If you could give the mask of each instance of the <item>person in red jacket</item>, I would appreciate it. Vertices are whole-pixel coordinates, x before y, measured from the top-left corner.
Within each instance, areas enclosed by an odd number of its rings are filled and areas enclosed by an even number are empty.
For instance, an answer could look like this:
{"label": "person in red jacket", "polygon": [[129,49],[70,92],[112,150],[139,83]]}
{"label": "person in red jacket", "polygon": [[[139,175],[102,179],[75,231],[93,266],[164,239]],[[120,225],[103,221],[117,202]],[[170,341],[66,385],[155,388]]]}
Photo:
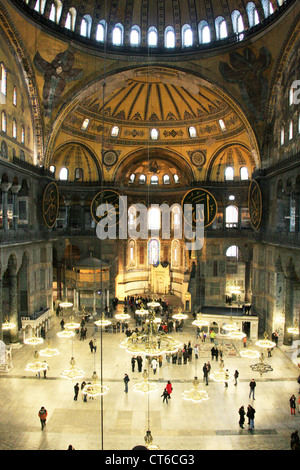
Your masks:
{"label": "person in red jacket", "polygon": [[166,389],[168,393],[169,397],[170,398],[171,398],[171,394],[173,389],[172,386],[171,382],[169,380],[166,386]]}
{"label": "person in red jacket", "polygon": [[39,411],[38,415],[40,419],[41,425],[42,430],[43,430],[46,424],[47,414],[48,414],[46,409],[42,406],[40,410]]}

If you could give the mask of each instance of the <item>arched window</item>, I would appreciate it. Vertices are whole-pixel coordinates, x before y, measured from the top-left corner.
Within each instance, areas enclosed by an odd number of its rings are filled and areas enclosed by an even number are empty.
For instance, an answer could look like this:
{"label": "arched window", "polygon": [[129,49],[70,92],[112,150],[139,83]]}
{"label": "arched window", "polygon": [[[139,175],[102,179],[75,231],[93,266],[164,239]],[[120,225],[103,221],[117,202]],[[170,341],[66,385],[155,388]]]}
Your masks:
{"label": "arched window", "polygon": [[169,26],[165,29],[165,47],[168,48],[174,48],[175,46],[175,32],[173,27]]}
{"label": "arched window", "polygon": [[129,183],[134,183],[135,179],[135,175],[136,176],[134,173],[130,175],[129,179]]}
{"label": "arched window", "polygon": [[232,181],[234,178],[234,171],[233,167],[229,166],[227,168],[226,166],[225,173],[225,180],[228,181]]}
{"label": "arched window", "polygon": [[0,82],[1,88],[1,93],[6,96],[7,92],[7,71],[5,66],[2,62],[1,64],[1,84]]}
{"label": "arched window", "polygon": [[113,137],[117,137],[119,134],[119,127],[117,126],[113,126],[112,130],[111,131],[111,136]]}
{"label": "arched window", "polygon": [[146,182],[146,176],[143,174],[141,174],[139,178],[139,184],[145,184]]}
{"label": "arched window", "polygon": [[167,174],[163,176],[163,183],[166,184],[170,184],[170,179],[169,174],[168,176]]}
{"label": "arched window", "polygon": [[215,19],[216,39],[219,40],[225,38],[228,36],[227,29],[227,25],[225,19],[222,17],[220,16]]}
{"label": "arched window", "polygon": [[159,179],[157,175],[152,175],[150,180],[150,184],[154,185],[158,185],[159,181]]}
{"label": "arched window", "polygon": [[160,257],[160,251],[159,240],[155,239],[150,239],[148,243],[148,261],[149,265],[156,265],[159,263]]}
{"label": "arched window", "polygon": [[226,207],[226,219],[225,217],[226,223],[226,227],[229,228],[237,227],[238,221],[238,210],[236,206],[232,205]]}
{"label": "arched window", "polygon": [[241,34],[244,30],[244,25],[241,13],[237,10],[234,10],[231,15],[233,28],[234,33],[239,35],[239,40],[241,40],[243,39],[243,35]]}
{"label": "arched window", "polygon": [[156,47],[158,42],[158,36],[157,29],[153,26],[151,26],[148,30],[148,46],[152,47]]}
{"label": "arched window", "polygon": [[80,34],[84,37],[90,37],[90,33],[91,29],[92,21],[91,17],[88,15],[86,15],[82,18],[80,30]]}
{"label": "arched window", "polygon": [[49,18],[52,21],[58,24],[60,16],[62,7],[62,6],[61,2],[58,0],[56,0],[52,2]]}
{"label": "arched window", "polygon": [[172,227],[175,231],[175,229],[179,229],[181,226],[181,218],[182,210],[180,205],[178,204],[177,204],[172,207]]}
{"label": "arched window", "polygon": [[15,85],[13,88],[13,104],[16,108],[17,104],[17,88]]}
{"label": "arched window", "polygon": [[101,20],[98,24],[97,26],[96,33],[96,41],[103,42],[105,41],[106,33],[106,24],[105,20]]}
{"label": "arched window", "polygon": [[240,170],[240,176],[241,180],[248,180],[249,178],[248,170],[247,167],[241,167]]}
{"label": "arched window", "polygon": [[175,173],[173,179],[174,177],[174,181],[176,184],[179,183],[179,176],[176,174]]}
{"label": "arched window", "polygon": [[135,240],[129,240],[128,245],[128,263],[130,266],[134,266],[135,265],[136,255],[136,244]]}
{"label": "arched window", "polygon": [[190,25],[186,24],[182,27],[182,46],[185,47],[189,47],[193,45],[193,35],[192,30]]}
{"label": "arched window", "polygon": [[64,167],[62,168],[61,169],[59,175],[59,180],[63,181],[67,181],[68,179],[68,169]]}
{"label": "arched window", "polygon": [[289,104],[290,106],[294,104],[295,90],[294,85],[293,87],[293,83],[290,87],[289,92]]}
{"label": "arched window", "polygon": [[5,111],[3,110],[1,114],[1,129],[3,132],[7,132],[7,120]]}
{"label": "arched window", "polygon": [[198,30],[199,38],[199,43],[202,44],[209,43],[211,40],[210,28],[209,27],[207,21],[203,20],[199,22]]}
{"label": "arched window", "polygon": [[153,206],[152,205],[148,211],[148,229],[151,230],[158,230],[160,229],[161,217],[161,213],[159,207]]}
{"label": "arched window", "polygon": [[269,1],[271,0],[261,0],[262,5],[264,13],[265,18],[266,18],[270,15],[274,13],[274,10],[271,2]]}
{"label": "arched window", "polygon": [[151,128],[150,135],[151,140],[158,140],[158,133],[157,129],[153,128],[152,130]]}
{"label": "arched window", "polygon": [[55,166],[53,165],[52,164],[49,168],[50,172],[54,174],[55,172]]}
{"label": "arched window", "polygon": [[87,118],[85,119],[84,120],[81,127],[81,131],[86,131],[89,124],[89,119]]}
{"label": "arched window", "polygon": [[222,131],[223,132],[227,131],[226,130],[226,126],[225,123],[223,119],[219,119],[219,124]]}
{"label": "arched window", "polygon": [[259,22],[259,18],[257,10],[255,4],[252,2],[248,2],[246,6],[246,9],[248,17],[249,22],[249,26],[252,27],[258,24]]}
{"label": "arched window", "polygon": [[239,251],[238,246],[234,245],[230,246],[226,251],[226,257],[233,257],[238,258]]}
{"label": "arched window", "polygon": [[289,123],[289,139],[290,141],[293,137],[293,120],[291,119]]}
{"label": "arched window", "polygon": [[14,139],[17,139],[17,123],[15,118],[13,118],[12,125],[12,135]]}
{"label": "arched window", "polygon": [[44,12],[44,9],[46,0],[37,0],[35,5],[34,10],[41,14],[45,13]]}
{"label": "arched window", "polygon": [[75,181],[83,181],[83,169],[81,168],[76,168],[75,171]]}
{"label": "arched window", "polygon": [[136,208],[134,206],[130,206],[128,210],[128,228],[131,229],[135,229],[136,227]]}
{"label": "arched window", "polygon": [[192,126],[190,127],[189,128],[189,134],[190,138],[195,138],[197,136],[196,129],[196,128]]}
{"label": "arched window", "polygon": [[113,45],[115,45],[119,46],[123,44],[123,33],[124,29],[122,25],[119,23],[114,26],[112,33],[112,41]]}
{"label": "arched window", "polygon": [[23,143],[24,145],[25,141],[25,128],[23,124],[21,127],[21,143]]}
{"label": "arched window", "polygon": [[137,25],[133,25],[135,26],[132,26],[130,34],[130,45],[132,46],[136,46],[140,45],[141,37],[141,31],[139,26]]}
{"label": "arched window", "polygon": [[281,147],[284,143],[285,139],[285,133],[283,125],[280,130],[280,141]]}
{"label": "arched window", "polygon": [[73,31],[74,31],[75,27],[76,15],[76,9],[73,7],[71,7],[68,12],[67,15],[65,23],[65,28],[70,30]]}

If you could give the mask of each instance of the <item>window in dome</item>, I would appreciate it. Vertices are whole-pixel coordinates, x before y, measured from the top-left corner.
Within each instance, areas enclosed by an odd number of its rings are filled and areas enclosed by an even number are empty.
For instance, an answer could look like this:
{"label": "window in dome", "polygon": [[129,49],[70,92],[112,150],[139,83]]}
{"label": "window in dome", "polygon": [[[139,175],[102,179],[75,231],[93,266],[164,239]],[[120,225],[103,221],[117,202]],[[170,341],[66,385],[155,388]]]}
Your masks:
{"label": "window in dome", "polygon": [[140,45],[141,35],[141,31],[139,26],[138,25],[134,25],[131,29],[130,36],[130,42],[131,46],[136,46]]}
{"label": "window in dome", "polygon": [[237,227],[238,221],[238,210],[236,206],[232,205],[226,207],[226,227],[230,228],[235,227]]}
{"label": "window in dome", "polygon": [[165,29],[165,47],[168,48],[174,48],[175,46],[175,32],[173,27],[169,26]]}
{"label": "window in dome", "polygon": [[247,167],[241,167],[240,170],[240,176],[241,180],[248,180],[249,178],[248,170]]}
{"label": "window in dome", "polygon": [[92,21],[91,17],[89,15],[85,15],[82,20],[81,22],[80,33],[83,37],[90,37],[90,34]]}
{"label": "window in dome", "polygon": [[231,17],[232,19],[233,30],[235,34],[239,35],[239,40],[242,40],[244,36],[244,35],[240,34],[244,31],[244,26],[242,17],[241,13],[237,10],[234,10],[232,13]]}
{"label": "window in dome", "polygon": [[223,133],[224,132],[226,131],[226,126],[224,120],[220,119],[219,122],[220,127]]}
{"label": "window in dome", "polygon": [[233,195],[229,195],[228,199],[231,201],[235,200],[235,196]]}
{"label": "window in dome", "polygon": [[12,132],[13,138],[17,139],[17,123],[15,118],[14,117],[12,124]]}
{"label": "window in dome", "polygon": [[1,116],[1,130],[4,132],[8,131],[7,130],[7,120],[5,111],[3,109]]}
{"label": "window in dome", "polygon": [[160,253],[159,240],[155,239],[151,239],[148,243],[148,261],[149,265],[156,265],[159,263],[160,257]]}
{"label": "window in dome", "polygon": [[76,168],[75,171],[75,181],[83,181],[83,169],[81,168]]}
{"label": "window in dome", "polygon": [[86,131],[89,124],[89,120],[87,117],[83,122],[81,128],[82,131]]}
{"label": "window in dome", "polygon": [[22,124],[21,131],[21,143],[25,144],[23,143],[25,143],[25,129],[23,125]]}
{"label": "window in dome", "polygon": [[189,134],[190,138],[195,138],[197,136],[196,129],[196,128],[192,126],[190,127],[189,128]]}
{"label": "window in dome", "polygon": [[151,140],[158,140],[158,133],[157,129],[153,128],[152,130],[151,128],[150,135]]}
{"label": "window in dome", "polygon": [[234,178],[234,171],[233,167],[229,166],[227,168],[226,166],[225,173],[225,180],[228,181],[232,181]]}
{"label": "window in dome", "polygon": [[150,180],[150,184],[153,185],[158,185],[159,181],[159,179],[157,175],[152,175]]}
{"label": "window in dome", "polygon": [[111,136],[113,137],[117,137],[119,134],[119,127],[117,126],[113,126],[112,130],[111,131]]}
{"label": "window in dome", "polygon": [[177,174],[174,174],[174,181],[176,184],[179,183],[179,178]]}
{"label": "window in dome", "polygon": [[285,136],[284,127],[282,127],[280,131],[280,144],[282,145],[284,144]]}
{"label": "window in dome", "polygon": [[139,184],[145,184],[146,182],[146,176],[143,174],[141,174],[139,178]]}
{"label": "window in dome", "polygon": [[201,21],[200,22],[198,27],[199,39],[199,43],[201,44],[205,44],[210,42],[211,40],[210,29],[208,25],[207,21],[203,20]]}
{"label": "window in dome", "polygon": [[55,172],[55,166],[53,165],[52,164],[49,168],[50,172],[54,174]]}
{"label": "window in dome", "polygon": [[193,45],[193,34],[190,25],[187,24],[182,27],[182,46],[185,47],[189,47]]}
{"label": "window in dome", "polygon": [[56,0],[52,3],[49,18],[52,21],[56,23],[58,23],[61,12],[62,6],[61,2],[58,0]]}
{"label": "window in dome", "polygon": [[251,28],[259,23],[259,18],[257,10],[255,4],[252,2],[248,2],[246,6],[246,10],[248,15],[249,25]]}
{"label": "window in dome", "polygon": [[134,183],[135,179],[135,175],[136,176],[134,173],[130,175],[129,179],[129,183]]}
{"label": "window in dome", "polygon": [[13,105],[16,106],[17,106],[17,88],[15,85],[13,88]]}
{"label": "window in dome", "polygon": [[41,14],[43,14],[46,1],[47,0],[37,0],[35,5],[34,10]]}
{"label": "window in dome", "polygon": [[67,181],[68,179],[68,169],[64,167],[62,168],[61,169],[59,175],[59,180],[63,181]]}
{"label": "window in dome", "polygon": [[74,31],[75,27],[76,13],[76,9],[73,7],[71,7],[68,12],[67,15],[65,23],[65,28],[70,30],[73,31]]}
{"label": "window in dome", "polygon": [[148,46],[152,47],[156,47],[158,42],[158,38],[157,29],[153,26],[151,26],[148,30]]}
{"label": "window in dome", "polygon": [[112,41],[113,45],[115,45],[119,46],[123,44],[123,33],[124,29],[122,25],[119,23],[114,26],[112,33]]}
{"label": "window in dome", "polygon": [[237,258],[238,257],[238,253],[239,251],[238,246],[234,245],[230,246],[226,251],[226,256],[229,257],[233,257]]}
{"label": "window in dome", "polygon": [[2,62],[1,65],[1,93],[6,96],[7,92],[7,71],[5,66]]}
{"label": "window in dome", "polygon": [[170,179],[169,175],[164,175],[163,178],[163,183],[166,184],[170,184]]}
{"label": "window in dome", "polygon": [[289,104],[290,106],[294,104],[295,96],[295,89],[293,85],[294,84],[292,84],[289,90]]}
{"label": "window in dome", "polygon": [[293,120],[290,120],[289,125],[289,139],[290,141],[293,137]]}
{"label": "window in dome", "polygon": [[264,13],[265,18],[266,18],[270,15],[274,13],[274,10],[271,2],[269,1],[271,0],[261,0],[262,5]]}
{"label": "window in dome", "polygon": [[228,36],[227,31],[227,26],[226,22],[223,17],[219,16],[220,17],[217,17],[215,21],[216,37],[219,40],[227,37]]}
{"label": "window in dome", "polygon": [[96,33],[96,41],[103,42],[105,41],[106,29],[106,24],[105,20],[101,20],[98,24],[97,26]]}

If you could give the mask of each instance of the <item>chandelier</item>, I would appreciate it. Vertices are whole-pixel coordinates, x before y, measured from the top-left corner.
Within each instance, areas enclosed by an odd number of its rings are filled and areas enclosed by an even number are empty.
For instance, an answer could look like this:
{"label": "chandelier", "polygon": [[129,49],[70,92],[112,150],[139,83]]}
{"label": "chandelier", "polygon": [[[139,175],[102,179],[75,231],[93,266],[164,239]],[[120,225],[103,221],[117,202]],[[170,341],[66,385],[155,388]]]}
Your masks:
{"label": "chandelier", "polygon": [[236,324],[238,323],[234,323],[233,320],[232,316],[231,315],[229,323],[227,323],[221,327],[223,328],[223,329],[230,332],[238,331],[239,329],[238,325]]}
{"label": "chandelier", "polygon": [[74,322],[74,318],[71,314],[70,318],[70,322],[65,324],[64,327],[68,329],[68,330],[72,330],[77,329],[80,327],[80,323],[76,322]]}
{"label": "chandelier", "polygon": [[135,310],[135,313],[139,315],[143,315],[141,316],[147,315],[149,314],[149,310],[147,310],[142,308],[140,309]]}
{"label": "chandelier", "polygon": [[73,331],[69,330],[64,330],[59,332],[58,331],[57,336],[63,338],[67,338],[74,337],[75,335],[75,333]]}
{"label": "chandelier", "polygon": [[195,403],[199,403],[205,400],[209,399],[208,393],[207,392],[203,390],[199,390],[199,381],[197,377],[194,377],[193,383],[193,387],[191,390],[185,391],[183,393],[183,397],[185,400],[189,400],[194,402]]}
{"label": "chandelier", "polygon": [[60,302],[59,305],[62,308],[68,308],[73,307],[73,303],[66,301],[62,301],[64,302]]}
{"label": "chandelier", "polygon": [[177,314],[172,315],[172,319],[173,318],[177,320],[183,320],[188,318],[188,315],[187,314],[183,314],[181,308],[179,308]]}
{"label": "chandelier", "polygon": [[148,380],[148,374],[146,370],[144,370],[142,375],[143,379],[143,381],[135,384],[133,386],[134,391],[145,393],[147,393],[154,392],[158,390],[158,385],[155,383],[150,383]]}
{"label": "chandelier", "polygon": [[256,342],[256,345],[265,349],[270,349],[275,347],[276,345],[276,343],[269,340],[268,339],[268,335],[266,331],[264,334],[264,340],[260,340]]}
{"label": "chandelier", "polygon": [[26,371],[28,371],[36,373],[43,371],[47,369],[47,365],[46,362],[40,362],[39,359],[39,354],[36,350],[34,354],[35,362],[27,364],[25,368]]}
{"label": "chandelier", "polygon": [[16,327],[17,326],[13,323],[9,322],[8,317],[6,317],[5,320],[6,321],[2,323],[2,330],[10,330]]}
{"label": "chandelier", "polygon": [[43,338],[34,336],[36,335],[33,332],[33,336],[24,340],[24,343],[30,345],[35,346],[44,342]]}
{"label": "chandelier", "polygon": [[125,310],[123,313],[117,314],[115,316],[116,319],[123,321],[127,320],[131,318],[129,314],[125,313]]}
{"label": "chandelier", "polygon": [[76,367],[75,366],[75,361],[74,357],[71,357],[70,364],[71,365],[70,369],[63,370],[61,374],[62,377],[65,378],[72,380],[79,379],[83,377],[84,375],[84,371],[79,369]]}
{"label": "chandelier", "polygon": [[260,376],[262,376],[262,374],[270,371],[273,371],[273,368],[269,365],[264,363],[264,355],[265,354],[261,353],[260,358],[260,362],[250,366],[250,367],[252,370],[260,373]]}
{"label": "chandelier", "polygon": [[299,333],[299,328],[297,320],[295,320],[294,325],[294,326],[287,329],[288,332],[294,335],[298,335]]}
{"label": "chandelier", "polygon": [[197,319],[193,321],[192,324],[193,325],[198,327],[207,326],[209,325],[209,323],[208,321],[203,319],[201,312],[200,314],[198,313],[196,318]]}
{"label": "chandelier", "polygon": [[84,387],[82,391],[83,394],[93,398],[97,396],[104,395],[108,392],[109,388],[107,386],[99,384],[98,381],[98,377],[96,373],[96,371],[94,371],[92,377],[92,382],[87,383]]}
{"label": "chandelier", "polygon": [[52,348],[50,347],[52,343],[50,339],[47,342],[47,348],[43,350],[40,351],[40,354],[41,356],[52,357],[60,354],[58,350],[59,349]]}
{"label": "chandelier", "polygon": [[255,350],[251,348],[250,348],[240,351],[240,355],[244,358],[256,358],[260,357],[260,355],[259,351]]}
{"label": "chandelier", "polygon": [[147,449],[152,450],[158,450],[159,448],[159,446],[153,443],[153,438],[150,430],[147,430],[146,432],[146,436],[145,434],[144,439]]}
{"label": "chandelier", "polygon": [[239,340],[245,338],[246,336],[246,334],[242,332],[238,331],[231,331],[228,335],[231,339],[235,340]]}
{"label": "chandelier", "polygon": [[103,327],[111,325],[112,322],[106,319],[105,320],[105,316],[103,312],[102,314],[102,318],[101,319],[94,322],[95,325],[98,326]]}
{"label": "chandelier", "polygon": [[155,308],[160,307],[160,302],[153,300],[152,301],[147,303],[147,306],[151,308],[149,309],[153,309]]}
{"label": "chandelier", "polygon": [[224,365],[221,361],[220,363],[220,367],[219,371],[216,371],[209,376],[215,381],[218,382],[222,382],[231,380],[234,378],[232,374],[227,370],[224,370]]}

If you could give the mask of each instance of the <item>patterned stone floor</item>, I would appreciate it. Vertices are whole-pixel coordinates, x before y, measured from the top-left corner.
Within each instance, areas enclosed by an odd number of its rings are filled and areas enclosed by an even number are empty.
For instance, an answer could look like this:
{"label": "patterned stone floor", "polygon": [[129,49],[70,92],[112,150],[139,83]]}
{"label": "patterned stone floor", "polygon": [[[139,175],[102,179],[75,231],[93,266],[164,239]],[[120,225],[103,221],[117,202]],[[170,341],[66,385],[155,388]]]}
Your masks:
{"label": "patterned stone floor", "polygon": [[[211,359],[209,342],[202,344],[200,358],[181,365],[168,363],[164,357],[162,366],[155,375],[150,368],[149,379],[158,384],[158,391],[147,395],[133,391],[133,385],[142,381],[141,373],[131,370],[130,355],[119,346],[125,337],[124,333],[102,333],[102,361],[104,384],[110,388],[104,397],[84,402],[80,394],[76,402],[73,398],[74,383],[61,377],[62,370],[70,367],[69,361],[73,355],[77,366],[85,371],[85,380],[90,380],[94,369],[100,376],[101,364],[101,337],[99,331],[95,333],[92,320],[87,325],[87,339],[82,342],[77,334],[74,341],[57,337],[60,319],[56,318],[54,327],[47,333],[47,338],[61,351],[59,355],[47,360],[50,369],[46,379],[25,371],[26,364],[33,361],[34,347],[25,345],[13,351],[13,370],[0,376],[0,398],[1,402],[0,425],[0,450],[65,450],[70,443],[78,450],[129,450],[139,444],[144,444],[145,430],[150,429],[155,442],[161,450],[290,450],[290,435],[296,429],[300,430],[300,415],[297,408],[295,417],[290,414],[289,399],[293,393],[298,398],[298,388],[297,379],[299,371],[286,352],[278,348],[273,351],[272,357],[266,359],[273,370],[262,376],[249,367],[258,360],[241,358],[239,352],[243,345],[236,342],[232,343],[227,339],[217,338],[218,343],[223,345],[225,366],[232,374],[236,368],[240,373],[237,387],[231,380],[227,389],[222,383],[210,380],[207,386],[202,381],[202,369],[204,362],[211,361],[211,373],[218,370],[220,365]],[[208,393],[208,400],[195,404],[182,398],[183,392],[191,389],[194,376],[200,377],[202,389]],[[247,421],[244,429],[240,429],[238,423],[238,409],[242,404],[246,408],[250,402],[256,410],[254,431],[248,431]],[[195,344],[196,336],[190,320],[186,320],[183,332],[172,334],[178,339]],[[173,387],[172,399],[167,404],[162,402],[161,395],[167,380],[171,380]],[[43,405],[49,410],[46,428],[41,430],[37,411]],[[254,377],[257,383],[255,400],[249,399],[249,381]],[[91,353],[88,342],[94,335],[99,343],[96,354]],[[123,377],[126,372],[130,378],[128,395],[124,392]]]}

